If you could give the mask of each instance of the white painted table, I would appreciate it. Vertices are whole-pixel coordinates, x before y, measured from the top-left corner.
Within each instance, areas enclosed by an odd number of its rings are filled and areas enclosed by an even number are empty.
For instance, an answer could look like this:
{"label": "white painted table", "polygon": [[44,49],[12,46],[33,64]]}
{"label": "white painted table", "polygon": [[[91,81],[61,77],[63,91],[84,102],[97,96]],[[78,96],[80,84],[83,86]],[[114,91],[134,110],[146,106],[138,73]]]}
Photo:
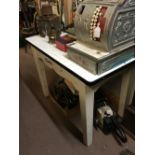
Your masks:
{"label": "white painted table", "polygon": [[130,104],[134,91],[134,69],[133,65],[128,65],[135,61],[134,57],[128,61],[127,61],[100,75],[96,75],[92,74],[83,68],[67,58],[67,54],[61,51],[55,47],[55,45],[47,43],[44,38],[41,37],[37,35],[30,37],[26,38],[26,41],[31,45],[31,49],[34,57],[35,62],[39,76],[43,92],[45,97],[49,96],[49,92],[46,75],[44,65],[48,66],[52,69],[59,75],[65,79],[69,80],[79,92],[80,108],[83,133],[83,137],[84,143],[88,146],[92,144],[93,130],[93,120],[94,98],[94,94],[102,84],[106,82],[110,79],[115,77],[118,74],[122,74],[122,83],[120,95],[120,99],[118,112],[120,116],[123,116],[124,110],[126,104]]}

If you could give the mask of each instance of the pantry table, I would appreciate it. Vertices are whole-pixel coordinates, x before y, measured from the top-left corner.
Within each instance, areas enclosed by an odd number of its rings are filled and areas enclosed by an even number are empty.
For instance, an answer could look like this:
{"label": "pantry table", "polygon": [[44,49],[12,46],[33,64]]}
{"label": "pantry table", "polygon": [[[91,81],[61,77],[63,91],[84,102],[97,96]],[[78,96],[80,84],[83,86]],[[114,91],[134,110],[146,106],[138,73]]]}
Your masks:
{"label": "pantry table", "polygon": [[46,42],[44,38],[43,38],[38,35],[29,37],[25,40],[30,44],[33,55],[38,73],[43,93],[45,97],[50,96],[48,86],[45,69],[45,65],[52,69],[59,75],[65,79],[69,80],[73,85],[79,94],[80,107],[82,127],[83,139],[84,143],[88,146],[92,144],[93,136],[93,121],[94,99],[94,93],[105,83],[110,79],[117,78],[115,77],[122,74],[121,88],[120,93],[118,113],[123,118],[125,106],[131,104],[134,91],[134,63],[135,59],[133,58],[120,64],[105,72],[99,75],[95,75],[89,72],[77,64],[72,61],[67,57],[67,53],[61,51],[55,47],[55,44],[50,44]]}

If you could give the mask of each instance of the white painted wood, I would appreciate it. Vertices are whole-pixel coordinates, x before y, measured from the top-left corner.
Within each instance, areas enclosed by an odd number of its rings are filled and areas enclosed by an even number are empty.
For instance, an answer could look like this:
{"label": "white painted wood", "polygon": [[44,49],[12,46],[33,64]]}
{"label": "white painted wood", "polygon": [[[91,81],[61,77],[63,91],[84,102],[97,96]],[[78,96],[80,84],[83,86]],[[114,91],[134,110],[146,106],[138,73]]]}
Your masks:
{"label": "white painted wood", "polygon": [[38,59],[37,52],[38,52],[35,48],[31,47],[31,51],[32,51],[35,62],[39,77],[43,93],[45,97],[49,96],[49,92],[47,80],[46,75],[44,63],[40,60]]}
{"label": "white painted wood", "polygon": [[81,89],[81,91],[79,93],[80,104],[81,118],[83,133],[83,137],[84,143],[88,146],[90,146],[92,144],[93,132],[93,117],[94,101],[94,90],[86,86],[82,86]]}
{"label": "white painted wood", "polygon": [[[39,76],[43,92],[45,96],[49,96],[49,93],[47,81],[44,65],[45,64],[55,71],[56,73],[65,79],[69,80],[74,86],[77,90],[79,94],[80,104],[81,118],[83,133],[83,139],[86,145],[88,146],[92,144],[93,132],[93,120],[94,98],[94,92],[104,83],[109,79],[111,79],[111,77],[107,79],[104,79],[96,84],[96,85],[90,87],[85,84],[76,76],[69,72],[58,64],[51,59],[53,59],[72,71],[73,72],[88,82],[93,82],[99,79],[120,68],[134,61],[134,59],[128,60],[130,61],[125,62],[118,66],[100,75],[96,75],[92,74],[83,68],[72,61],[68,59],[66,53],[63,52],[59,50],[54,46],[56,45],[49,44],[44,40],[46,39],[39,37],[41,36],[34,36],[26,39],[26,40],[49,56],[50,58],[40,52],[35,48],[31,47],[33,54],[35,62]],[[119,112],[122,116],[123,114],[126,100],[128,92],[129,84],[131,84],[130,79],[130,72],[127,72],[127,74],[125,73],[122,80],[122,86],[120,95],[120,99]]]}
{"label": "white painted wood", "polygon": [[122,118],[124,115],[124,113],[126,105],[129,105],[131,101],[132,96],[133,98],[135,86],[133,85],[135,85],[133,79],[134,81],[134,77],[133,70],[132,71],[131,67],[127,69],[122,76],[121,88],[120,92],[119,105],[118,113]]}
{"label": "white painted wood", "polygon": [[131,67],[131,71],[130,76],[131,77],[130,80],[130,87],[128,91],[127,100],[128,102],[125,104],[130,105],[132,104],[133,96],[134,98],[135,88],[135,67]]}
{"label": "white painted wood", "polygon": [[121,68],[126,65],[132,63],[130,62],[134,62],[135,59],[133,58],[115,67],[114,68],[107,71],[99,75],[95,75],[89,72],[82,67],[75,63],[69,59],[67,58],[67,54],[56,48],[55,45],[47,43],[44,38],[43,38],[38,35],[37,35],[30,37],[26,38],[26,40],[35,46],[46,54],[50,57],[57,61],[61,64],[75,73],[88,82],[93,82],[109,74],[120,68]]}
{"label": "white painted wood", "polygon": [[[34,56],[36,63],[37,68],[40,78],[40,83],[41,81],[43,91],[45,96],[46,96],[46,93],[45,93],[48,89],[48,87],[45,82],[45,71],[42,71],[46,68],[41,68],[44,66],[39,66],[40,64],[38,66],[38,61],[40,61],[40,58],[43,62],[40,62],[40,63],[44,64],[42,63],[44,62],[48,67],[52,69],[59,75],[65,79],[69,80],[74,86],[77,90],[79,94],[80,103],[81,119],[82,126],[83,140],[87,146],[91,145],[92,144],[93,130],[93,115],[94,97],[94,90],[87,86],[75,76],[74,76],[63,68],[42,54],[36,52],[34,48],[33,50]],[[65,115],[67,116],[66,112]],[[42,75],[43,72],[43,77]]]}
{"label": "white painted wood", "polygon": [[72,83],[77,90],[80,90],[80,85],[83,84],[82,81],[80,81],[77,77],[72,75],[71,73],[67,71],[62,67],[58,65],[58,64],[51,60],[47,57],[40,53],[38,53],[38,55],[39,59],[40,59],[50,68],[54,70],[57,74],[65,79],[71,81],[69,82],[73,82]]}

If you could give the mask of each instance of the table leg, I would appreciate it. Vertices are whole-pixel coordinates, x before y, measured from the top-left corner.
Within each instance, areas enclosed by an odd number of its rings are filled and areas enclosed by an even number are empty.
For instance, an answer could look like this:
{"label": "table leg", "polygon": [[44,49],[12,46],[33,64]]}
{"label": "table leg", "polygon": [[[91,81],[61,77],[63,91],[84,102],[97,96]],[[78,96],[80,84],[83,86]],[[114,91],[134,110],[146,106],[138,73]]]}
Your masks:
{"label": "table leg", "polygon": [[134,93],[135,87],[135,82],[134,78],[135,80],[134,68],[132,65],[131,68],[130,68],[125,72],[123,73],[121,87],[120,93],[119,104],[118,114],[122,117],[123,117],[124,113],[124,112],[126,105],[130,105],[131,104]]}
{"label": "table leg", "polygon": [[34,48],[32,48],[33,58],[34,56],[35,63],[39,77],[43,93],[45,97],[49,96],[49,92],[47,80],[46,75],[44,63],[39,59],[36,52]]}
{"label": "table leg", "polygon": [[83,133],[83,137],[84,143],[88,146],[92,144],[93,132],[93,116],[94,100],[94,93],[93,89],[88,88],[90,87],[85,86],[82,88],[81,89],[79,93],[80,104],[81,116],[82,125]]}

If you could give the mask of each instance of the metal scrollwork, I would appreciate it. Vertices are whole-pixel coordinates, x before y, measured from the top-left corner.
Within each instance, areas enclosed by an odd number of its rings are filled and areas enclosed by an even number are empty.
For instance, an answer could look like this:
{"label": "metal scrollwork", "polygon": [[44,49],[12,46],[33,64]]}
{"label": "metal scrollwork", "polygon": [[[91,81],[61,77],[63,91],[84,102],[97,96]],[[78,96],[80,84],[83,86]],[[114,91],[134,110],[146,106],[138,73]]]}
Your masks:
{"label": "metal scrollwork", "polygon": [[116,21],[113,28],[112,39],[112,43],[113,47],[116,46],[117,46],[123,42],[127,41],[134,38],[134,36],[135,22],[133,16],[134,14],[132,10],[131,12],[121,13],[117,16]]}
{"label": "metal scrollwork", "polygon": [[130,22],[129,20],[127,21],[123,24],[123,30],[126,34],[127,33],[131,30],[132,26],[131,20]]}
{"label": "metal scrollwork", "polygon": [[127,0],[123,6],[123,7],[128,8],[126,7],[131,7],[135,6],[135,0]]}

